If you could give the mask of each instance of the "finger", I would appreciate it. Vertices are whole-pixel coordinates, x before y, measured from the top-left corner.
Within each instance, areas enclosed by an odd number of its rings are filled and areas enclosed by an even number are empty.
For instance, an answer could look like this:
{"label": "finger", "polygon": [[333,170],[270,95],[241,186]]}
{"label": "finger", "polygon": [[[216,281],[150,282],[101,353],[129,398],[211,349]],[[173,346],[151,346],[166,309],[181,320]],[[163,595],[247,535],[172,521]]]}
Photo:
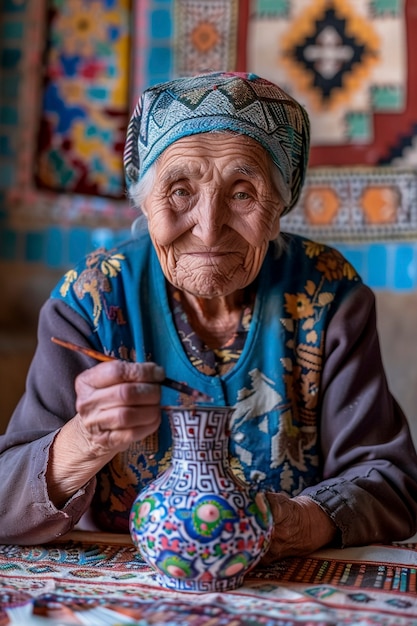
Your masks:
{"label": "finger", "polygon": [[161,413],[159,405],[143,405],[139,407],[127,407],[105,408],[90,414],[82,418],[86,428],[90,431],[95,432],[107,430],[131,430],[143,427],[151,427],[160,423]]}
{"label": "finger", "polygon": [[91,454],[95,457],[105,454],[110,450],[114,453],[125,449],[134,441],[141,441],[158,429],[161,419],[161,415],[159,407],[142,407],[141,411],[130,409],[125,409],[117,411],[105,410],[98,416],[81,419],[83,430],[88,433],[87,437]]}
{"label": "finger", "polygon": [[110,386],[119,382],[161,382],[164,378],[164,372],[163,368],[152,362],[142,363],[134,363],[118,360],[100,363],[93,367],[83,371],[76,379],[76,384],[86,385],[96,388],[101,388]]}
{"label": "finger", "polygon": [[84,387],[76,384],[77,393],[76,406],[77,412],[83,415],[99,410],[110,409],[114,409],[126,407],[134,407],[138,409],[146,405],[160,405],[161,393],[160,385],[152,383],[119,383],[103,388]]}

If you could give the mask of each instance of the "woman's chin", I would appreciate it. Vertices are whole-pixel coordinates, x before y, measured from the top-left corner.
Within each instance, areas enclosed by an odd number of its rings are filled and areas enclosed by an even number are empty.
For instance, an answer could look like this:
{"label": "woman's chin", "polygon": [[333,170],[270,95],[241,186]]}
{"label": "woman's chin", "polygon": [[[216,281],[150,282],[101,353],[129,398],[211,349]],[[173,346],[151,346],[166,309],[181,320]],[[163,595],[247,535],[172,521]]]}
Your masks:
{"label": "woman's chin", "polygon": [[188,268],[184,269],[177,264],[175,271],[171,272],[167,276],[168,280],[177,288],[199,298],[216,298],[229,296],[237,291],[245,288],[254,278],[254,265],[244,268],[241,263],[233,265],[229,263],[227,267],[219,268],[210,267],[201,265],[192,269]]}
{"label": "woman's chin", "polygon": [[219,298],[228,296],[245,287],[247,283],[246,282],[233,280],[234,281],[195,281],[191,282],[185,281],[180,285],[178,287],[189,294],[199,298]]}

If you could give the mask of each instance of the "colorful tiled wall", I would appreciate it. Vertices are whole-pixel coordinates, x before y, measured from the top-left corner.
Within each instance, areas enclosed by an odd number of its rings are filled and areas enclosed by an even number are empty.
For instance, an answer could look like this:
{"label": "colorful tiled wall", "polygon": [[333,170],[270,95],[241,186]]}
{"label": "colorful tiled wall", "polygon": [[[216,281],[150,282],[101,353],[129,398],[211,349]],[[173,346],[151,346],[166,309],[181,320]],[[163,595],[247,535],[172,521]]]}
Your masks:
{"label": "colorful tiled wall", "polygon": [[[109,248],[129,237],[130,232],[128,228],[116,231],[106,227],[89,228],[80,226],[68,227],[53,225],[35,230],[26,230],[0,227],[0,260],[19,261],[29,263],[40,263],[54,269],[66,269],[74,264],[84,255],[95,248],[103,246]],[[395,242],[357,243],[334,242],[335,247],[351,262],[367,284],[375,289],[386,289],[402,291],[417,289],[417,243]]]}
{"label": "colorful tiled wall", "polygon": [[[112,246],[129,236],[129,224],[134,215],[127,203],[96,197],[85,198],[60,194],[43,194],[32,187],[33,182],[27,180],[30,168],[27,163],[23,163],[26,173],[22,173],[22,154],[21,146],[28,132],[31,141],[37,129],[21,129],[25,124],[25,112],[30,111],[29,119],[34,120],[31,109],[38,109],[39,103],[36,92],[32,94],[32,100],[22,105],[22,99],[25,95],[25,80],[33,78],[30,65],[34,69],[43,55],[36,40],[42,32],[39,24],[33,22],[46,15],[46,2],[42,0],[4,0],[0,15],[0,260],[39,264],[56,269],[65,269],[75,263],[79,258],[98,246]],[[28,46],[24,43],[33,35],[33,56],[28,58]],[[22,197],[26,206],[21,214]]]}
{"label": "colorful tiled wall", "polygon": [[18,3],[11,0],[5,0],[0,20],[0,150],[0,218],[5,218],[4,211],[4,190],[14,183],[15,173],[14,165],[16,154],[16,131],[19,121],[17,113],[18,108],[19,86],[20,81],[19,70],[22,55],[21,44],[24,28],[26,2]]}
{"label": "colorful tiled wall", "polygon": [[[94,219],[89,219],[88,213],[75,221],[70,220],[72,198],[66,198],[65,209],[60,220],[59,208],[61,199],[56,204],[56,209],[43,214],[37,197],[29,223],[14,213],[14,206],[10,199],[9,192],[18,179],[18,157],[20,148],[22,120],[19,116],[21,109],[18,102],[22,97],[23,40],[27,37],[27,19],[33,19],[34,6],[40,7],[44,0],[31,0],[3,0],[0,16],[0,260],[15,261],[31,264],[40,264],[51,268],[64,270],[97,246],[112,246],[129,236],[129,220],[132,215],[128,210],[122,210],[120,219],[113,220],[108,208],[111,201],[97,198],[89,201],[90,205],[95,202]],[[383,238],[349,241],[339,239],[335,233],[334,241],[330,240],[352,263],[370,286],[376,289],[388,289],[400,291],[408,291],[417,289],[417,237]],[[133,59],[136,70],[131,89],[135,92],[145,85],[172,77],[174,63],[172,41],[174,3],[170,0],[137,2],[135,14],[136,30],[140,30]]]}

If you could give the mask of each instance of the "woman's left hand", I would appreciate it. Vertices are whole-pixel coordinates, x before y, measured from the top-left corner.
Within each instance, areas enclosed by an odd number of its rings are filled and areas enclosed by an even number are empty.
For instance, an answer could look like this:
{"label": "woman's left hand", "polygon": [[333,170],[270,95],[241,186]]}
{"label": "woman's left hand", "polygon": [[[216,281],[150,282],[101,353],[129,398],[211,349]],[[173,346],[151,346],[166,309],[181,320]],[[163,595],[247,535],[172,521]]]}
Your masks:
{"label": "woman's left hand", "polygon": [[337,528],[331,519],[322,508],[307,496],[297,496],[291,499],[287,494],[267,492],[267,496],[273,516],[274,526],[270,548],[261,561],[261,565],[267,565],[277,560],[289,557],[306,555],[332,542],[336,536]]}

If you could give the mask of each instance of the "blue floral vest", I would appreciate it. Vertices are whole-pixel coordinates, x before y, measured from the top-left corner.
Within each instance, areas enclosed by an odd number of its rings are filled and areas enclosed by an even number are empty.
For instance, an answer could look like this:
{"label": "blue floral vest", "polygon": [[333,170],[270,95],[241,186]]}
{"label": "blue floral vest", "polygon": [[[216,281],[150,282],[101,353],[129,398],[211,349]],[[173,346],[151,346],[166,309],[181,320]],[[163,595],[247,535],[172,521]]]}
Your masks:
{"label": "blue floral vest", "polygon": [[[295,495],[322,478],[319,462],[318,431],[320,408],[320,389],[325,333],[330,320],[341,302],[361,282],[354,269],[336,250],[293,235],[285,235],[286,245],[284,252],[278,257],[272,244],[257,280],[257,292],[251,324],[242,354],[234,367],[223,376],[208,376],[198,371],[188,359],[176,330],[169,305],[165,280],[148,234],[108,251],[100,249],[89,255],[84,263],[64,276],[51,296],[62,299],[87,321],[91,329],[90,342],[96,349],[123,359],[140,361],[151,360],[163,365],[167,376],[183,381],[211,395],[216,405],[231,405],[235,407],[230,443],[231,466],[245,481],[254,482],[264,489]],[[122,531],[127,531],[130,507],[138,491],[169,464],[171,440],[167,418],[165,414],[158,433],[132,445],[127,451],[116,456],[98,475],[95,507],[101,527]],[[187,399],[171,389],[162,388],[162,406],[184,403]]]}

